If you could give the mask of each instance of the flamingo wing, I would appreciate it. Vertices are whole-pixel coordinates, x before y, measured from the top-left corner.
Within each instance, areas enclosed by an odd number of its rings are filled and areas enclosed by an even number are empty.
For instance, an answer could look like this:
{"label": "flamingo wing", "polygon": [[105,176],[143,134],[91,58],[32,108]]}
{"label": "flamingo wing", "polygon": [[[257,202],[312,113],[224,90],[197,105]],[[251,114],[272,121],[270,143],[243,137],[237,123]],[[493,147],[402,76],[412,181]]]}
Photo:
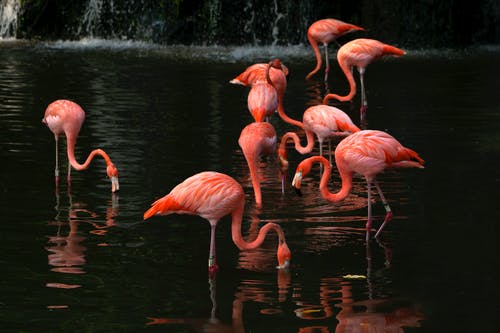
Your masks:
{"label": "flamingo wing", "polygon": [[198,215],[208,220],[218,220],[224,216],[229,214],[237,207],[244,196],[243,190],[238,182],[231,177],[221,173],[209,171],[205,171],[190,177],[172,189],[170,193],[154,202],[149,210],[144,215],[145,219],[157,214],[164,215],[175,213],[180,214],[193,214]]}

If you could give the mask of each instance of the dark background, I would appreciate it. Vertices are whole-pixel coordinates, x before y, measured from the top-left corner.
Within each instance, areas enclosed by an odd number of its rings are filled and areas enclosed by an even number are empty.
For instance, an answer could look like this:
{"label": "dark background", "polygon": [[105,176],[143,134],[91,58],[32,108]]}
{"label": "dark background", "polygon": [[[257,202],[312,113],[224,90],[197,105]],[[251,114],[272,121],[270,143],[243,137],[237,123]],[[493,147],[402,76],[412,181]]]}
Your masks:
{"label": "dark background", "polygon": [[427,48],[460,48],[484,44],[492,44],[500,42],[500,4],[495,0],[466,1],[462,0],[433,0],[411,1],[389,0],[349,0],[339,1],[305,0],[301,1],[289,0],[205,0],[201,1],[189,0],[162,1],[156,0],[93,1],[100,6],[91,8],[88,1],[25,0],[22,5],[17,31],[17,38],[38,39],[78,39],[89,36],[93,37],[144,40],[161,44],[238,45],[244,44],[261,45],[275,44],[280,45],[307,43],[306,35],[307,27],[316,20],[329,17],[338,19],[365,27],[372,38],[406,47]]}

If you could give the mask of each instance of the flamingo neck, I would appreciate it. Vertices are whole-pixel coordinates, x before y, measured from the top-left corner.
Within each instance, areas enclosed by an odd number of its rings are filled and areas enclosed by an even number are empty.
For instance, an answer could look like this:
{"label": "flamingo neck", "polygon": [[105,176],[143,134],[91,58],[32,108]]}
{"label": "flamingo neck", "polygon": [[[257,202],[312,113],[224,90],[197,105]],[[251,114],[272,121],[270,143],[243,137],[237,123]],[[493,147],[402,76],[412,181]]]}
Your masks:
{"label": "flamingo neck", "polygon": [[260,184],[258,177],[257,162],[258,156],[255,156],[255,154],[244,154],[249,168],[251,180],[252,182],[256,204],[259,208],[262,204],[262,198]]}
{"label": "flamingo neck", "polygon": [[327,104],[329,99],[336,99],[339,101],[350,101],[355,96],[356,92],[356,85],[353,74],[351,70],[352,66],[347,65],[345,61],[339,61],[339,65],[344,73],[349,84],[350,90],[348,94],[344,96],[332,93],[326,95],[323,100],[323,104]]}
{"label": "flamingo neck", "polygon": [[317,162],[322,163],[324,167],[324,171],[319,186],[322,197],[330,201],[334,202],[338,202],[344,200],[349,194],[351,190],[352,186],[352,173],[347,172],[343,172],[343,170],[339,169],[341,179],[342,183],[341,188],[338,193],[333,193],[328,190],[328,183],[330,179],[331,173],[331,167],[329,161],[319,155],[314,158],[312,158],[312,162]]}
{"label": "flamingo neck", "polygon": [[254,241],[250,242],[245,241],[241,233],[241,227],[244,208],[244,200],[238,208],[233,211],[232,218],[232,237],[233,241],[237,247],[241,250],[250,250],[255,249],[262,245],[264,241],[267,234],[268,233],[273,230],[276,232],[279,238],[279,244],[284,243],[285,239],[284,233],[280,226],[275,223],[270,222],[265,225],[260,229],[257,237]]}
{"label": "flamingo neck", "polygon": [[300,154],[304,154],[309,153],[311,152],[314,146],[314,134],[310,131],[306,131],[307,145],[302,147],[299,136],[294,132],[288,132],[284,134],[281,140],[279,148],[280,151],[286,151],[286,144],[289,139],[293,140],[295,148]]}
{"label": "flamingo neck", "polygon": [[283,95],[282,97],[280,93],[279,95],[278,111],[278,115],[282,118],[282,120],[290,124],[298,127],[303,129],[304,127],[303,123],[297,120],[291,118],[286,115],[284,110],[283,101]]}
{"label": "flamingo neck", "polygon": [[107,153],[101,149],[96,149],[91,152],[84,163],[82,164],[75,160],[74,150],[76,139],[71,137],[67,137],[67,151],[68,159],[72,167],[77,170],[83,170],[88,168],[91,162],[96,155],[100,156],[104,159],[107,166],[112,164],[111,160]]}
{"label": "flamingo neck", "polygon": [[315,74],[319,71],[322,65],[322,58],[321,53],[319,49],[317,41],[308,33],[307,37],[316,57],[316,67],[306,76],[306,80],[308,80]]}

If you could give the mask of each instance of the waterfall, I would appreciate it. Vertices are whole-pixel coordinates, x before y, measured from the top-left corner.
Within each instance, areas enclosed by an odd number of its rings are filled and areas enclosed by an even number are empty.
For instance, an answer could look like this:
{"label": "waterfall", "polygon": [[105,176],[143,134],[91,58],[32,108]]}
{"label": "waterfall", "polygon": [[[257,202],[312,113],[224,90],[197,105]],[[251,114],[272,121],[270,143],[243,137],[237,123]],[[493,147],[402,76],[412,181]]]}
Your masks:
{"label": "waterfall", "polygon": [[93,38],[97,31],[101,17],[101,13],[103,4],[103,0],[89,0],[85,9],[85,11],[79,26],[77,30],[77,35],[83,34]]}
{"label": "waterfall", "polygon": [[273,38],[272,45],[275,46],[278,44],[279,40],[279,34],[280,34],[278,25],[279,21],[285,17],[285,15],[279,12],[278,9],[278,1],[274,0],[274,9],[275,19],[273,20],[272,33]]}
{"label": "waterfall", "polygon": [[0,39],[9,38],[16,38],[17,23],[18,15],[20,8],[20,0],[0,0]]}

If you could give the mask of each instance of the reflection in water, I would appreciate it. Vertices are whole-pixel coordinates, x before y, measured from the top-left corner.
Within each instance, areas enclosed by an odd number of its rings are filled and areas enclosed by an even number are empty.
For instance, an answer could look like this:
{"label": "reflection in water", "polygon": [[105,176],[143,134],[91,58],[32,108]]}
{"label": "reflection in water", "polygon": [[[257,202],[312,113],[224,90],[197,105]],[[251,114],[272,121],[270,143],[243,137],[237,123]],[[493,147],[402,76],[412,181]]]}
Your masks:
{"label": "reflection in water", "polygon": [[216,290],[216,278],[209,278],[209,293],[212,306],[209,318],[169,318],[147,317],[148,322],[145,324],[148,326],[154,325],[177,324],[186,325],[198,332],[245,332],[242,319],[242,305],[240,300],[235,300],[233,303],[233,312],[232,316],[233,320],[231,326],[220,321],[216,316],[217,305]]}
{"label": "reflection in water", "polygon": [[[98,235],[105,235],[106,229],[116,225],[115,221],[118,211],[118,196],[114,193],[106,211],[105,225],[93,221],[99,217],[96,213],[85,208],[85,204],[80,202],[74,203],[72,196],[68,191],[68,204],[67,208],[61,208],[60,195],[56,193],[56,204],[55,208],[57,213],[54,221],[48,223],[57,226],[57,233],[53,236],[49,236],[47,250],[49,252],[48,261],[52,272],[71,274],[82,274],[86,273],[83,267],[86,263],[85,254],[87,247],[82,244],[87,237],[82,236],[78,229],[81,223],[87,223],[95,228],[89,232]],[[54,282],[46,283],[46,287],[69,289],[79,287],[79,285],[70,285]],[[66,226],[70,227],[67,235],[63,235],[63,228]],[[62,215],[67,211],[67,219]]]}
{"label": "reflection in water", "polygon": [[[159,325],[185,325],[197,332],[252,332],[254,326],[262,325],[249,319],[245,321],[243,317],[254,318],[256,311],[268,321],[292,311],[298,320],[287,323],[287,332],[334,332],[338,333],[357,332],[404,332],[404,327],[419,327],[424,317],[418,306],[408,300],[395,298],[356,299],[356,295],[360,295],[360,291],[352,289],[363,288],[363,280],[351,280],[340,277],[325,277],[320,279],[317,286],[309,280],[302,280],[298,276],[296,281],[292,281],[291,273],[281,270],[277,272],[277,284],[266,282],[258,278],[246,279],[241,281],[235,291],[231,307],[231,323],[226,323],[218,319],[217,297],[216,288],[217,278],[209,279],[209,295],[211,303],[210,314],[206,317],[192,318],[146,317],[146,326]],[[228,317],[220,312],[218,317]],[[319,291],[311,292],[311,288],[315,288]],[[290,300],[294,306],[290,310]]]}

